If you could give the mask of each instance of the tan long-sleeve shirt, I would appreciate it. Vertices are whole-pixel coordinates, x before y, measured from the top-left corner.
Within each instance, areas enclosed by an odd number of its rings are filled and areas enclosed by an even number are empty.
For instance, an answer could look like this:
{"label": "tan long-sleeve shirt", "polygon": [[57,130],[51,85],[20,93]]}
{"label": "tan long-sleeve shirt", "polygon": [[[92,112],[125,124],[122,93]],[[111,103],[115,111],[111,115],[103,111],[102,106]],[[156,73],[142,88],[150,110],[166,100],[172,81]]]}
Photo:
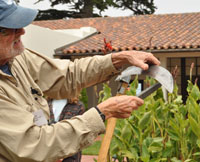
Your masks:
{"label": "tan long-sleeve shirt", "polygon": [[[81,89],[103,81],[108,79],[118,72],[114,67],[111,60],[111,55],[90,57],[77,60],[73,62],[68,60],[52,59],[46,57],[38,54],[32,53],[26,50],[24,53],[16,57],[9,64],[12,76],[5,74],[0,69],[0,162],[53,162],[58,159],[70,156],[85,147],[91,144],[97,136],[105,131],[105,127],[103,122],[97,111],[93,107],[81,116],[77,116],[70,120],[64,120],[55,124],[51,125],[46,124],[41,126],[36,125],[34,121],[34,117],[33,113],[41,109],[44,113],[45,118],[49,120],[49,110],[47,102],[42,96],[45,95],[55,99],[70,98],[79,94]],[[37,94],[33,94],[32,89],[36,90]]]}

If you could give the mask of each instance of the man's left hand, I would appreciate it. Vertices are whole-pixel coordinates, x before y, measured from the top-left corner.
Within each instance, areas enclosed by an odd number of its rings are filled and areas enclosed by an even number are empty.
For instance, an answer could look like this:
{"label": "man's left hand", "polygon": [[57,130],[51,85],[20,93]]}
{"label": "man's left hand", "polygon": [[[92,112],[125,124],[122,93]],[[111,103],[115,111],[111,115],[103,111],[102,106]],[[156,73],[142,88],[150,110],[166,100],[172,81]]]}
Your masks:
{"label": "man's left hand", "polygon": [[152,53],[139,51],[134,51],[135,50],[131,51],[124,51],[112,54],[112,58],[113,64],[117,69],[122,67],[123,65],[128,64],[136,66],[142,68],[143,70],[147,70],[149,68],[149,64],[160,65],[160,62]]}

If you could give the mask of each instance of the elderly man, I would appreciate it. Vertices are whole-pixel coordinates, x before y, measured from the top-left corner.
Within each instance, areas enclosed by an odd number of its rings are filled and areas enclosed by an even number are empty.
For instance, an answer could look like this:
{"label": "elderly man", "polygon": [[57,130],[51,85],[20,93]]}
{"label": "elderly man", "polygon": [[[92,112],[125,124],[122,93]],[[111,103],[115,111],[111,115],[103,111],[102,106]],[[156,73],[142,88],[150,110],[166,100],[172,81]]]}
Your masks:
{"label": "elderly man", "polygon": [[79,151],[83,148],[91,144],[96,137],[105,131],[104,120],[112,117],[121,118],[126,118],[130,116],[132,111],[143,104],[143,100],[133,96],[121,96],[113,97],[99,104],[96,108],[92,108],[83,114],[72,119],[68,120],[63,120],[52,125],[47,124],[49,117],[49,110],[48,105],[43,95],[56,99],[69,98],[78,95],[81,89],[109,79],[116,74],[121,67],[126,64],[131,64],[140,67],[144,69],[148,69],[148,63],[159,65],[159,61],[150,53],[134,51],[123,51],[118,53],[101,56],[96,56],[82,59],[71,62],[68,60],[54,60],[42,55],[25,50],[21,41],[21,36],[26,33],[23,28],[32,22],[37,15],[37,11],[30,9],[18,6],[11,0],[0,0],[0,93],[0,162],[33,162],[37,161],[52,162],[72,155]]}

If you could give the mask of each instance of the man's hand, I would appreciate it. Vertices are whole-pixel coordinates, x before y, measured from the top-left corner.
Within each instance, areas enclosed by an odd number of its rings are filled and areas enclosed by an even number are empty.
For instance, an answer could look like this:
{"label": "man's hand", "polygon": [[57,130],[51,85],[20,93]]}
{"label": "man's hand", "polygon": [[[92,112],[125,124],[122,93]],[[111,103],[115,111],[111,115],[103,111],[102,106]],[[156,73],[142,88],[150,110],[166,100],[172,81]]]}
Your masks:
{"label": "man's hand", "polygon": [[149,67],[148,63],[149,64],[151,64],[160,65],[160,61],[152,54],[147,52],[137,51],[121,51],[123,52],[113,53],[112,56],[112,60],[113,64],[116,68],[120,68],[124,65],[127,64],[129,64],[142,68],[143,70],[147,70]]}
{"label": "man's hand", "polygon": [[135,96],[130,96],[124,95],[122,96],[118,96],[112,97],[103,102],[98,105],[97,105],[99,109],[106,117],[106,119],[113,117],[118,118],[128,118],[131,114],[132,111],[138,109],[138,107],[142,105],[144,103],[143,100]]}

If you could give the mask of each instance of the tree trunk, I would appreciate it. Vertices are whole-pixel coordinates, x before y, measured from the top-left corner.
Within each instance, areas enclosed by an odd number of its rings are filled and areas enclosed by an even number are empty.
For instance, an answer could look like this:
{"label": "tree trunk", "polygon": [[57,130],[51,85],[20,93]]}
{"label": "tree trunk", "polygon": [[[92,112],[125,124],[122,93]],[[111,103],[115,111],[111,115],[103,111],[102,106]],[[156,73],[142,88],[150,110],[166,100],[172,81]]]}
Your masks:
{"label": "tree trunk", "polygon": [[84,5],[80,12],[81,13],[81,17],[88,18],[89,17],[93,17],[93,5],[94,5],[92,1],[93,0],[84,0]]}

